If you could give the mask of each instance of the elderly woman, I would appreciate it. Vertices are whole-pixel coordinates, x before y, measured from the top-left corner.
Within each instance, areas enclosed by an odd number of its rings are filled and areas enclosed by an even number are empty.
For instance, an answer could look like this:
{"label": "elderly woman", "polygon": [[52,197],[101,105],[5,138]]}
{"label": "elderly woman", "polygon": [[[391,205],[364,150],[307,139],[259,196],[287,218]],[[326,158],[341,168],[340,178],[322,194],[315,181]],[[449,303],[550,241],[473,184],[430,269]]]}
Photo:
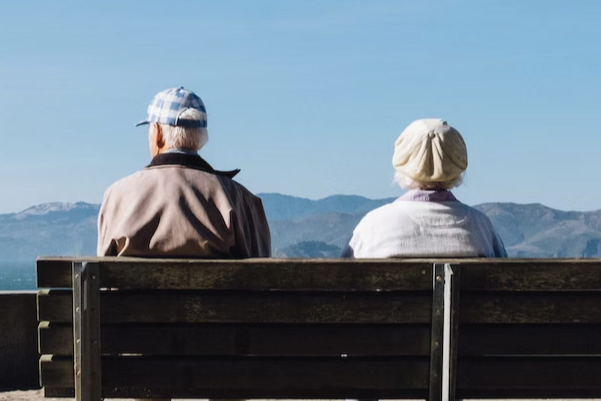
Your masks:
{"label": "elderly woman", "polygon": [[505,248],[488,217],[481,212],[458,201],[449,190],[462,184],[462,176],[468,165],[466,145],[460,133],[441,119],[421,119],[413,122],[404,130],[395,143],[393,162],[396,171],[395,181],[408,192],[393,202],[372,211],[365,216],[354,230],[352,238],[343,253],[343,257],[368,258],[411,257],[507,257]]}

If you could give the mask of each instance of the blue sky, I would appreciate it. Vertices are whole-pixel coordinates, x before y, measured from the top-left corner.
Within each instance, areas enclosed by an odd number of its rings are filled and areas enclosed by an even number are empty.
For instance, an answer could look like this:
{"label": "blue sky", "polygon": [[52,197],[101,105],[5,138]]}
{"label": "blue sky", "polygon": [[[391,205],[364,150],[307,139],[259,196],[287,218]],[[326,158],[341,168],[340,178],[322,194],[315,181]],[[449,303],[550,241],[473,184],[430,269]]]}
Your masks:
{"label": "blue sky", "polygon": [[315,199],[335,194],[356,194],[374,198],[396,196],[402,191],[391,184],[393,143],[404,127],[417,118],[442,117],[462,133],[468,146],[469,162],[465,184],[454,192],[467,204],[497,201],[540,203],[566,210],[601,210],[601,186],[599,182],[601,135],[598,121],[601,110],[601,1],[510,0],[488,1],[378,1],[256,1],[234,1],[96,1],[0,1],[0,213],[15,212],[35,204],[52,201],[100,203],[104,189],[114,181],[136,171],[149,162],[146,128],[134,128],[156,91],[182,85],[200,94],[208,109],[210,142],[200,153],[218,169],[242,168],[238,180],[254,192],[276,192]]}

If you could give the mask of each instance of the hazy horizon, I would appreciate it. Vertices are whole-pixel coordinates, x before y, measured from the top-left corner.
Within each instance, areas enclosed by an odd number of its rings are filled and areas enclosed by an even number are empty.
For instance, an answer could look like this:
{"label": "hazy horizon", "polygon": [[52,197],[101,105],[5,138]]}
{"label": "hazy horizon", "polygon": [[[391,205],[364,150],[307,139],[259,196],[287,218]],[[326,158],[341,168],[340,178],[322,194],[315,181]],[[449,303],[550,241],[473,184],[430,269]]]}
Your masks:
{"label": "hazy horizon", "polygon": [[[315,202],[321,201],[330,198],[340,196],[347,196],[352,197],[356,196],[371,200],[381,200],[394,199],[401,196],[404,191],[400,190],[401,192],[397,196],[393,196],[378,198],[372,198],[357,194],[334,194],[319,198],[314,199],[308,197],[298,196],[274,192],[258,193],[254,195],[261,197],[261,195],[277,195],[294,198],[308,200]],[[601,206],[595,209],[588,210],[562,209],[556,208],[540,202],[531,202],[525,203],[506,201],[508,202],[501,202],[492,201],[488,202],[484,202],[476,204],[472,204],[469,206],[475,206],[493,203],[524,205],[541,205],[548,208],[564,212],[595,212],[601,210]],[[28,209],[47,204],[74,204],[82,202],[87,204],[99,206],[102,202],[89,202],[78,200],[68,202],[56,201],[50,201],[37,204],[33,204],[16,209],[18,210],[7,212],[0,212],[0,215],[18,214]],[[452,189],[453,193],[458,192],[457,189]],[[462,198],[457,200],[462,201]]]}

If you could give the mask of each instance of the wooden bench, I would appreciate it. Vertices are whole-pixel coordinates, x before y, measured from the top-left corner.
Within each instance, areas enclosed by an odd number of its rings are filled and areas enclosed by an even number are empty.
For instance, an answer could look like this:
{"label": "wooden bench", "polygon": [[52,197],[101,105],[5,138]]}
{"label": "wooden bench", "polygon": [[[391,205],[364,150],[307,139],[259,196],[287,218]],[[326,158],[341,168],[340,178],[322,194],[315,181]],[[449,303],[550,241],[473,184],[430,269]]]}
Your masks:
{"label": "wooden bench", "polygon": [[433,401],[460,398],[601,398],[601,260],[515,260],[509,259],[417,260],[163,260],[120,258],[40,258],[37,262],[39,337],[41,383],[47,397],[77,396],[77,400],[98,400],[102,397],[137,398],[426,398]]}

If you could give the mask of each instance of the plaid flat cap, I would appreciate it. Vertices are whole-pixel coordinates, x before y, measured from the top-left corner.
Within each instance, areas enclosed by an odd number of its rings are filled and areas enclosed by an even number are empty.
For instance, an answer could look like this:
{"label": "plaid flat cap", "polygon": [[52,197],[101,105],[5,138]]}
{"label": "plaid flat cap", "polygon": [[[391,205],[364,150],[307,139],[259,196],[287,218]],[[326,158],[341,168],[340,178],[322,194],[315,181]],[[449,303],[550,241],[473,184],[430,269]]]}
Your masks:
{"label": "plaid flat cap", "polygon": [[[187,90],[182,87],[167,89],[155,95],[147,110],[148,115],[146,119],[135,125],[137,126],[152,123],[157,123],[185,127],[194,127],[207,128],[207,121],[206,110],[202,100],[194,92]],[[191,108],[200,111],[202,116],[201,120],[193,119],[179,119],[181,113]]]}

